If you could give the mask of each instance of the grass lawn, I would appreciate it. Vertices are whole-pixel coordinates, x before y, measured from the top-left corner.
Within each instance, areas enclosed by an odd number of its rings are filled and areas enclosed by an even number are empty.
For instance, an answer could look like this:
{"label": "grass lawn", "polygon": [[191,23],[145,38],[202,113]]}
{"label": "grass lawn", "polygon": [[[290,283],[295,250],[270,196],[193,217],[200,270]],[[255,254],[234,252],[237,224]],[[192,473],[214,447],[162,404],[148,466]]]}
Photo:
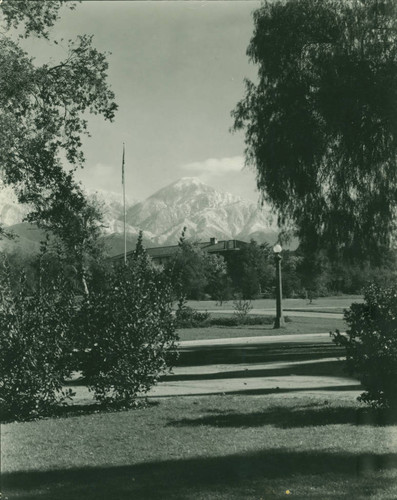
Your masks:
{"label": "grass lawn", "polygon": [[[22,423],[9,423],[1,426],[2,500],[92,500],[169,499],[220,500],[297,498],[302,499],[358,499],[393,500],[397,498],[397,415],[383,415],[361,407],[355,398],[359,392],[356,386],[329,383],[327,377],[342,377],[338,348],[327,342],[285,343],[278,341],[246,346],[186,346],[182,348],[177,371],[168,379],[172,388],[187,382],[194,387],[199,383],[233,379],[245,386],[261,377],[271,389],[245,390],[203,396],[155,397],[147,407],[121,412],[98,412],[88,407],[79,414]],[[273,330],[272,325],[237,327],[215,327],[179,330],[181,340],[326,332],[345,327],[342,319],[293,317],[283,330]],[[324,378],[324,386],[279,390],[279,381],[312,380],[314,376]]]}
{"label": "grass lawn", "polygon": [[379,421],[375,413],[360,410],[353,397],[347,393],[330,392],[329,396],[306,394],[256,396],[234,395],[161,399],[160,403],[150,407],[116,413],[96,413],[70,417],[4,425],[2,429],[2,498],[47,500],[150,499],[276,499],[280,498],[355,499],[397,499],[397,426]]}
{"label": "grass lawn", "polygon": [[[283,306],[284,310],[295,309],[307,311],[328,312],[343,312],[343,309],[348,308],[354,302],[363,302],[363,296],[358,296],[340,295],[342,296],[330,297],[323,297],[313,300],[311,305],[307,299],[283,299]],[[187,305],[195,309],[212,311],[221,310],[233,310],[233,299],[220,305],[215,301],[188,301]],[[258,299],[250,301],[254,309],[275,309],[275,299]]]}
{"label": "grass lawn", "polygon": [[338,329],[345,332],[346,326],[343,320],[337,318],[333,319],[323,318],[297,317],[290,317],[291,322],[287,322],[285,328],[281,329],[274,329],[272,324],[266,325],[241,326],[237,327],[213,327],[181,329],[178,332],[180,336],[180,340],[197,340],[221,338],[249,337],[260,336],[313,333],[326,333]]}

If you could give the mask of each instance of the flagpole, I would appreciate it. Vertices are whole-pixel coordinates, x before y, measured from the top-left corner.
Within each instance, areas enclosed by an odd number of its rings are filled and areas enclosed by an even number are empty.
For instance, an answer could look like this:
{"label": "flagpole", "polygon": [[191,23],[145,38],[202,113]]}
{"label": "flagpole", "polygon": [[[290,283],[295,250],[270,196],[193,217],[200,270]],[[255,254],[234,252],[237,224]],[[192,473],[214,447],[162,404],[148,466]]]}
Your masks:
{"label": "flagpole", "polygon": [[126,234],[126,209],[125,188],[125,145],[123,142],[123,146],[122,167],[122,175],[123,195],[124,219],[124,262],[126,265],[127,261],[127,255]]}

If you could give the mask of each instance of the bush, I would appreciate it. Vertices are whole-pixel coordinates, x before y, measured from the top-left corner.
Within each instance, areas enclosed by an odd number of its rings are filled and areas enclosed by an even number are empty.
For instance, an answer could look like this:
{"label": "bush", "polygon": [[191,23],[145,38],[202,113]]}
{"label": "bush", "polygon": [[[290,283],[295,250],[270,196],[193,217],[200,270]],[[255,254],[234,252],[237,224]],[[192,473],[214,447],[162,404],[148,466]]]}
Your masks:
{"label": "bush", "polygon": [[252,308],[251,301],[249,300],[236,299],[233,303],[234,315],[236,318],[239,324],[246,324],[246,322],[248,315]]}
{"label": "bush", "polygon": [[230,317],[226,316],[224,317],[211,318],[208,323],[212,326],[230,326],[230,327],[246,325],[247,326],[252,325],[250,326],[259,325],[268,325],[274,323],[274,317],[268,316],[247,316],[242,324],[241,320],[235,316]]}
{"label": "bush", "polygon": [[234,316],[225,316],[227,315],[220,317],[210,318],[209,323],[208,321],[208,326],[222,326],[233,327],[238,326],[241,324],[238,319]]}
{"label": "bush", "polygon": [[348,328],[346,336],[342,335],[338,330],[332,334],[335,343],[346,347],[348,370],[359,378],[365,390],[359,399],[376,407],[397,407],[397,286],[382,287],[372,284],[364,290],[364,304],[352,304],[349,310],[345,310],[345,318]]}
{"label": "bush", "polygon": [[203,312],[197,311],[192,308],[187,306],[183,306],[177,310],[176,315],[176,324],[178,328],[194,328],[196,327],[207,326],[210,315],[207,311]]}
{"label": "bush", "polygon": [[62,266],[57,275],[49,275],[44,268],[40,270],[41,276],[46,275],[46,280],[41,280],[40,286],[28,296],[24,274],[21,275],[21,285],[16,289],[10,286],[8,265],[3,261],[1,270],[0,295],[0,398],[1,420],[15,419],[21,420],[48,414],[61,402],[72,396],[71,390],[62,391],[63,381],[71,372],[72,345],[70,332],[74,311],[74,296],[62,274]]}
{"label": "bush", "polygon": [[145,253],[141,251],[127,266],[121,265],[110,275],[106,289],[95,290],[83,302],[80,313],[81,319],[81,350],[85,353],[81,368],[89,389],[94,391],[95,398],[102,403],[129,406],[133,404],[138,393],[146,393],[171,363],[175,355],[174,349],[177,338],[172,310],[172,291],[170,281],[163,272],[154,268],[150,263]]}

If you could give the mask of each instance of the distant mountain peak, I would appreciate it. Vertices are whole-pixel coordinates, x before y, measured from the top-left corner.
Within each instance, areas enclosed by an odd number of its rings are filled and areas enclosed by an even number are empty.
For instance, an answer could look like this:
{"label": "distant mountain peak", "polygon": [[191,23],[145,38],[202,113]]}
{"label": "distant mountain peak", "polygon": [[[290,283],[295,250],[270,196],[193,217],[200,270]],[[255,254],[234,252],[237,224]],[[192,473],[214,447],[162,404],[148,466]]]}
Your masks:
{"label": "distant mountain peak", "polygon": [[160,189],[150,196],[147,200],[153,200],[164,203],[169,204],[191,203],[193,210],[197,210],[194,200],[198,201],[200,198],[200,203],[204,203],[207,198],[208,206],[241,202],[250,203],[237,196],[230,193],[219,190],[207,184],[197,177],[183,177],[175,181]]}
{"label": "distant mountain peak", "polygon": [[[133,248],[140,230],[142,230],[145,243],[150,247],[161,245],[176,245],[183,227],[187,227],[187,237],[197,240],[208,241],[213,236],[220,240],[237,239],[248,241],[252,238],[259,242],[275,243],[279,232],[275,218],[267,205],[260,207],[231,193],[219,191],[196,177],[183,177],[164,187],[143,201],[137,202],[127,199],[126,230],[129,249]],[[119,193],[113,193],[102,190],[87,190],[87,194],[98,199],[103,210],[104,222],[103,236],[109,244],[109,253],[114,254],[122,252],[124,248],[124,227],[122,198]],[[0,192],[0,213],[3,223],[10,225],[21,221],[21,214],[13,211],[15,207],[11,192]],[[22,236],[19,240],[30,252],[32,244],[37,244],[35,232],[25,230],[25,224],[15,229]],[[0,244],[0,251],[5,243]]]}
{"label": "distant mountain peak", "polygon": [[170,185],[177,187],[181,186],[182,187],[188,185],[195,185],[199,186],[206,185],[202,180],[197,177],[190,177],[186,176],[188,177],[183,177],[179,179],[172,184]]}
{"label": "distant mountain peak", "polygon": [[198,191],[215,191],[215,189],[205,183],[197,177],[183,177],[161,188],[150,196],[149,199],[153,198],[156,199],[161,199],[164,197],[168,199],[175,196],[176,192],[178,197],[184,193],[190,193]]}
{"label": "distant mountain peak", "polygon": [[254,204],[230,193],[220,191],[206,184],[196,177],[184,177],[162,188],[145,200],[131,207],[127,212],[127,223],[154,235],[152,240],[154,244],[167,245],[176,244],[183,226],[188,227],[188,237],[207,241],[211,236],[220,239],[244,239],[248,241],[254,233],[257,241],[276,241],[278,229],[272,218],[269,210],[261,210]]}
{"label": "distant mountain peak", "polygon": [[[91,199],[95,199],[101,203],[109,203],[118,204],[116,203],[123,204],[123,196],[122,191],[118,192],[106,190],[101,188],[94,188],[96,189],[89,188],[85,188],[84,191],[87,196]],[[131,206],[139,201],[127,195],[126,196],[126,205]]]}

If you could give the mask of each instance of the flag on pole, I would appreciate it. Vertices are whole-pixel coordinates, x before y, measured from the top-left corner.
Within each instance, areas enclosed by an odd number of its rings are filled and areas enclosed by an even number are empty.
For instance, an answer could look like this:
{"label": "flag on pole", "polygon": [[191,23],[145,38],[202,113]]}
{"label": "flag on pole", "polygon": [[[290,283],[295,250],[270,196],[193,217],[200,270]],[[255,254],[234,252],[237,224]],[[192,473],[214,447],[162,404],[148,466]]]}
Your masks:
{"label": "flag on pole", "polygon": [[124,186],[125,182],[125,171],[124,173],[125,167],[125,145],[123,142],[123,147],[122,164],[122,183]]}

